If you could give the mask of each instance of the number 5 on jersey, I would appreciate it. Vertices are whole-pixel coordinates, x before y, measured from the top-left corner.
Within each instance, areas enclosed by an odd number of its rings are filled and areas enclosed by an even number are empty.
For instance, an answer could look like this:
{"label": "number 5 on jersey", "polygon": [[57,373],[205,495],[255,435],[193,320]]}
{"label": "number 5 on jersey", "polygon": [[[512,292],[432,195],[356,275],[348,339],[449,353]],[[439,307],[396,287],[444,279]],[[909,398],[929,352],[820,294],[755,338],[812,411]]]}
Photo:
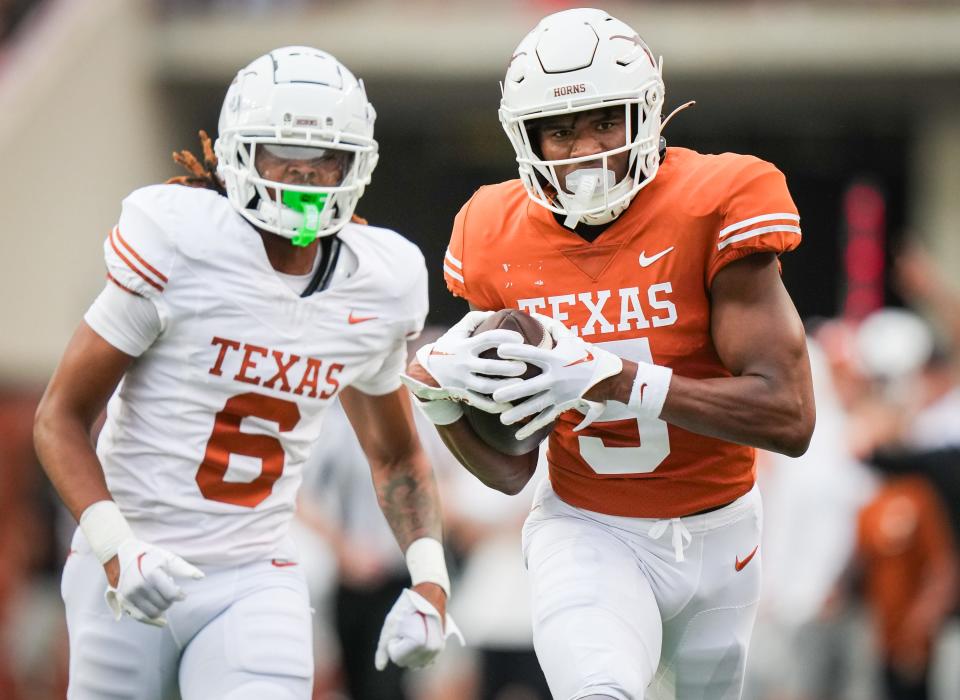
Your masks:
{"label": "number 5 on jersey", "polygon": [[[606,423],[624,423],[624,427],[636,431],[635,446],[610,446],[599,436],[591,436],[591,427],[585,428],[578,438],[579,451],[586,462],[596,474],[617,474],[622,475],[651,473],[666,459],[670,452],[669,436],[667,423],[661,419],[641,420],[620,406],[609,406],[603,416],[603,420],[595,422],[592,427],[601,435]],[[653,362],[648,338],[639,338],[598,343],[603,348],[624,358],[639,362]]]}

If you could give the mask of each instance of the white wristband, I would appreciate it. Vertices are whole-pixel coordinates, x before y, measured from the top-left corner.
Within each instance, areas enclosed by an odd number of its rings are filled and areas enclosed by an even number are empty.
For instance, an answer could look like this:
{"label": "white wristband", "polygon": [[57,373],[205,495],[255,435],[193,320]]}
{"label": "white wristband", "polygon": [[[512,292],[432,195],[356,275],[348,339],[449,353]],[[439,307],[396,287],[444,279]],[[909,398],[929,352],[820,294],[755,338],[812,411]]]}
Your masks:
{"label": "white wristband", "polygon": [[111,500],[97,501],[85,509],[80,518],[79,525],[98,560],[103,564],[116,556],[120,544],[127,539],[134,537],[132,530],[115,502]]}
{"label": "white wristband", "polygon": [[406,563],[411,576],[412,586],[424,582],[435,583],[441,587],[449,599],[450,593],[450,587],[449,578],[445,562],[443,546],[438,540],[428,537],[423,537],[410,544],[405,553]]}
{"label": "white wristband", "polygon": [[646,362],[638,362],[636,378],[632,387],[627,408],[641,419],[654,419],[658,418],[663,408],[672,376],[672,369]]}
{"label": "white wristband", "polygon": [[463,414],[463,409],[461,404],[452,400],[440,399],[431,401],[415,400],[421,412],[435,425],[442,426],[452,424],[461,418]]}

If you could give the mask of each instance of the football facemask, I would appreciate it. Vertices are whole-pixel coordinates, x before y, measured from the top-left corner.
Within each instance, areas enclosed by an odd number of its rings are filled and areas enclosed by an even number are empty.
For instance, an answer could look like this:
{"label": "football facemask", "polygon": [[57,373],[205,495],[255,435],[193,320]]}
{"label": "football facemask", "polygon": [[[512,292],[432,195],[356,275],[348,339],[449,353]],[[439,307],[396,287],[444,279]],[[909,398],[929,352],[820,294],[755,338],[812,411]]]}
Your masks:
{"label": "football facemask", "polygon": [[[581,220],[589,224],[609,223],[627,208],[637,192],[652,181],[659,167],[660,118],[664,95],[661,64],[633,29],[599,10],[575,9],[547,16],[516,48],[504,84],[499,119],[515,151],[520,178],[531,200],[553,212],[567,216],[566,225],[572,228]],[[537,120],[595,110],[602,108],[623,108],[626,130],[623,144],[609,150],[563,160],[544,160],[532,138],[536,133]],[[581,175],[573,189],[559,179],[556,167],[582,163],[584,168],[599,169],[592,177]],[[610,159],[622,153],[628,153],[628,173],[618,182],[611,183],[605,171],[611,171]]]}
{"label": "football facemask", "polygon": [[352,190],[343,184],[356,178],[352,170],[357,160],[354,152],[340,149],[293,145],[264,141],[253,141],[240,154],[244,162],[253,162],[249,180],[258,195],[256,210],[266,220],[279,221],[282,228],[297,228],[290,240],[296,246],[307,246],[316,240],[321,231],[329,230],[345,192],[348,197]]}
{"label": "football facemask", "polygon": [[[309,245],[318,237],[334,234],[348,223],[377,163],[377,143],[373,138],[374,110],[366,98],[362,83],[328,53],[305,47],[286,47],[259,58],[238,73],[227,93],[220,116],[219,135],[215,148],[219,163],[218,171],[226,186],[227,195],[236,210],[255,227],[291,239],[297,245]],[[258,148],[271,161],[284,160],[293,162],[290,167],[267,168],[257,157]],[[322,176],[333,159],[341,169],[338,180]]]}

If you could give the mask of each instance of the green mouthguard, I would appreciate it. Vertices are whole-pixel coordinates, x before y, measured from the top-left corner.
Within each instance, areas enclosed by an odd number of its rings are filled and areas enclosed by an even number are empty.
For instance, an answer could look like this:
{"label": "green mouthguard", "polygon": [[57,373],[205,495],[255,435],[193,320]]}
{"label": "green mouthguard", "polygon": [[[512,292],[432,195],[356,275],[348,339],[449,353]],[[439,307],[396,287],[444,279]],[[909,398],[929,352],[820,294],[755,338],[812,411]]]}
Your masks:
{"label": "green mouthguard", "polygon": [[305,193],[284,190],[281,199],[284,205],[304,216],[304,222],[292,240],[293,245],[304,247],[309,245],[316,240],[320,221],[320,214],[323,210],[328,196],[328,193]]}

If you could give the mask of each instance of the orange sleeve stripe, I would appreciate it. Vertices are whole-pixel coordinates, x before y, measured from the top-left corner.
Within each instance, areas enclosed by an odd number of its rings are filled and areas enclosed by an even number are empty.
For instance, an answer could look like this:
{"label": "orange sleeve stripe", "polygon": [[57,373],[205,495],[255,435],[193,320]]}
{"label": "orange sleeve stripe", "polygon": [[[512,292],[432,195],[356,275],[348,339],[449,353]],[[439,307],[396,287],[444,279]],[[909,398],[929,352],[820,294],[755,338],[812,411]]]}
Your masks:
{"label": "orange sleeve stripe", "polygon": [[718,250],[722,250],[728,246],[750,238],[752,238],[769,233],[785,233],[798,236],[802,235],[801,229],[797,226],[777,224],[773,225],[760,227],[730,236],[724,240],[719,242],[717,246]]}
{"label": "orange sleeve stripe", "polygon": [[117,280],[108,272],[107,275],[107,279],[121,289],[126,292],[135,296],[142,297],[143,295],[127,287],[121,283]]}
{"label": "orange sleeve stripe", "polygon": [[121,243],[137,261],[141,263],[145,268],[151,272],[164,283],[168,282],[168,278],[144,260],[124,239],[121,234],[118,226],[114,227],[117,238]]}
{"label": "orange sleeve stripe", "polygon": [[756,216],[727,226],[719,232],[718,239],[726,236],[736,231],[754,226],[758,223],[783,220],[799,223],[800,219],[799,215],[788,212],[781,212]]}
{"label": "orange sleeve stripe", "polygon": [[111,230],[109,239],[111,246],[120,259],[135,273],[145,281],[159,291],[163,293],[163,286],[162,286],[146,275],[129,260],[118,247],[114,239],[114,233],[118,234],[118,230],[116,227]]}

